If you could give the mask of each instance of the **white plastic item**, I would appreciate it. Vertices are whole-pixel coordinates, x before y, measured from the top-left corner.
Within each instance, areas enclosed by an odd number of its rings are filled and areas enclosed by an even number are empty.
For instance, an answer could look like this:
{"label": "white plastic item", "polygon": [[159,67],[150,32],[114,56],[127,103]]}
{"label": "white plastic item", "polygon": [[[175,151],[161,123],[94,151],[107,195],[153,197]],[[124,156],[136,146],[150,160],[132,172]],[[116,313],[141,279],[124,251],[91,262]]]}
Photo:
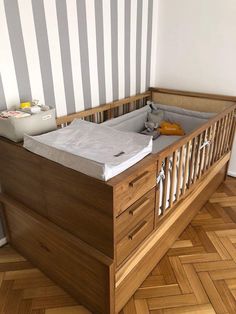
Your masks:
{"label": "white plastic item", "polygon": [[27,112],[31,114],[35,114],[40,112],[41,110],[42,109],[38,106],[36,105],[34,106],[28,107],[23,109],[24,112]]}
{"label": "white plastic item", "polygon": [[124,132],[105,126],[81,120],[76,120],[69,126],[50,133],[39,136],[25,136],[24,141],[24,147],[32,152],[59,163],[65,166],[101,180],[106,181],[122,172],[136,163],[152,152],[152,137],[131,132]]}
{"label": "white plastic item", "polygon": [[20,118],[16,118],[12,117],[5,119],[0,119],[0,135],[11,140],[15,142],[19,142],[23,140],[24,134],[33,135],[37,135],[51,131],[55,130],[57,128],[55,114],[55,109],[52,109],[46,112],[41,112],[26,117]]}

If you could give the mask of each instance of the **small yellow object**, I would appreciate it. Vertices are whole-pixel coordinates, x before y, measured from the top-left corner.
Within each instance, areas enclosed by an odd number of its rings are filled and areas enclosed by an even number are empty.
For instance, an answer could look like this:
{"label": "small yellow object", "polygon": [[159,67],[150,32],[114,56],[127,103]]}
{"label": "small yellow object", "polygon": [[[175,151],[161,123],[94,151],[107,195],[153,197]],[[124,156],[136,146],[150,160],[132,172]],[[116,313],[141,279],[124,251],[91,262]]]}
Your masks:
{"label": "small yellow object", "polygon": [[181,136],[185,135],[185,133],[182,127],[177,123],[173,123],[166,121],[162,121],[160,125],[160,126],[159,130],[161,135],[177,135]]}
{"label": "small yellow object", "polygon": [[20,104],[20,108],[22,109],[26,108],[30,108],[31,107],[31,103],[29,102],[23,102]]}

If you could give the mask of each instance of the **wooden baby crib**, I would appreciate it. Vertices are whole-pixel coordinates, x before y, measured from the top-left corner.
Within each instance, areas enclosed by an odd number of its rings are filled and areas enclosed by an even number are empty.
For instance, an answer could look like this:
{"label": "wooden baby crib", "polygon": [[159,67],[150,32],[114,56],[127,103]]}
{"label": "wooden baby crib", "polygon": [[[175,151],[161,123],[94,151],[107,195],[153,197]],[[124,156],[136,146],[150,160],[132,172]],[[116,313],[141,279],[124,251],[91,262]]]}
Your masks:
{"label": "wooden baby crib", "polygon": [[12,245],[62,287],[95,313],[118,313],[172,244],[189,223],[197,212],[224,179],[226,174],[235,132],[235,97],[183,92],[152,88],[148,92],[68,116],[57,119],[58,126],[66,126],[75,118],[82,118],[93,122],[100,123],[144,106],[149,99],[161,103],[200,111],[217,112],[219,113],[192,132],[156,154],[152,154],[119,175],[106,182],[98,180],[34,154],[24,149],[21,144],[16,144],[2,138],[0,142],[0,159],[1,165],[0,180],[2,188],[1,202],[5,218],[8,240]]}

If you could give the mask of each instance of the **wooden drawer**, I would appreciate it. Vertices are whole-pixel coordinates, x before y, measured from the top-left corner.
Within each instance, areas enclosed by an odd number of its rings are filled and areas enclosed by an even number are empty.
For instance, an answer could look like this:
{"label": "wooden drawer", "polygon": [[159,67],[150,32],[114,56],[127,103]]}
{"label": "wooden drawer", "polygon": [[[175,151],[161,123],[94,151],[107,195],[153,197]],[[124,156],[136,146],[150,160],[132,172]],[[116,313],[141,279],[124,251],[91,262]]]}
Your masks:
{"label": "wooden drawer", "polygon": [[140,222],[152,211],[154,211],[155,201],[155,188],[154,188],[143,196],[126,210],[119,216],[117,217],[116,222],[116,243],[117,243],[125,236]]}
{"label": "wooden drawer", "polygon": [[144,168],[138,169],[129,176],[123,180],[121,184],[116,187],[114,195],[114,201],[116,216],[118,216],[136,201],[153,188],[156,184],[156,163],[153,163],[148,166]]}
{"label": "wooden drawer", "polygon": [[152,231],[154,227],[154,211],[151,212],[133,228],[128,234],[117,243],[116,252],[117,252],[116,261],[117,265],[120,265],[132,252]]}
{"label": "wooden drawer", "polygon": [[10,237],[10,243],[35,265],[53,280],[74,296],[78,300],[83,300],[83,304],[93,312],[103,314],[114,313],[110,305],[113,295],[112,267],[113,261],[98,251],[77,238],[31,210],[14,201],[9,198],[4,197],[4,206],[8,229]]}

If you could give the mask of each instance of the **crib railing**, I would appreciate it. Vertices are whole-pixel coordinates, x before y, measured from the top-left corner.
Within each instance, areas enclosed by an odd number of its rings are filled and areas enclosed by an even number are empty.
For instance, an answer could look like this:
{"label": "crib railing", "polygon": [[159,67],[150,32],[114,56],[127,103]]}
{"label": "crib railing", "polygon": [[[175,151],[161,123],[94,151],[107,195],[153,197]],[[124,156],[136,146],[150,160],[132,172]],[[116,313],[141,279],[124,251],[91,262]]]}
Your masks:
{"label": "crib railing", "polygon": [[236,120],[235,116],[236,110],[236,106],[231,106],[188,135],[184,137],[179,141],[171,145],[156,155],[158,159],[157,197],[158,217],[160,219],[189,192],[209,169],[211,167],[228,152],[231,151],[235,130]]}
{"label": "crib railing", "polygon": [[57,118],[57,125],[60,127],[64,127],[68,125],[75,119],[84,119],[84,120],[96,123],[101,123],[113,118],[117,117],[135,110],[145,106],[150,98],[152,92],[148,91],[143,93],[123,99],[119,100],[103,105],[89,109],[76,113],[69,115]]}

